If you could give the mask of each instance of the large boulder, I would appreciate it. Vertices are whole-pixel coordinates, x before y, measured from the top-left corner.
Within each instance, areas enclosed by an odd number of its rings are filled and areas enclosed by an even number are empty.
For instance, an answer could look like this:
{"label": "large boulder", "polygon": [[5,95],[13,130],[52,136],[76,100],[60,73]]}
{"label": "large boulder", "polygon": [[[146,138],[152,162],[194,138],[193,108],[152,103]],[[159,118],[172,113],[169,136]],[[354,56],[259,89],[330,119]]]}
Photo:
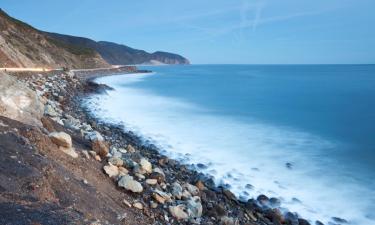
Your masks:
{"label": "large boulder", "polygon": [[109,152],[109,148],[107,143],[105,141],[95,140],[93,141],[92,142],[92,150],[96,152],[96,153],[102,157],[106,157]]}
{"label": "large boulder", "polygon": [[186,213],[186,209],[185,205],[181,204],[176,206],[171,206],[169,207],[169,211],[173,217],[177,219],[178,220],[185,220],[189,218],[187,211]]}
{"label": "large boulder", "polygon": [[31,125],[42,126],[40,119],[42,118],[44,110],[44,106],[41,102],[41,100],[36,93],[30,89],[23,83],[19,81],[15,78],[4,73],[0,71],[0,115]]}
{"label": "large boulder", "polygon": [[77,154],[72,146],[72,140],[70,135],[64,132],[54,132],[50,134],[49,135],[49,136],[52,142],[56,144],[58,146],[60,150],[74,158],[78,158],[78,154]]}
{"label": "large boulder", "polygon": [[134,180],[132,176],[128,175],[125,175],[121,177],[118,182],[118,186],[125,188],[127,190],[131,191],[135,193],[139,193],[143,191],[143,188],[140,182]]}
{"label": "large boulder", "polygon": [[151,173],[152,171],[152,164],[145,158],[141,158],[140,163],[139,163],[142,169],[147,173]]}
{"label": "large boulder", "polygon": [[64,132],[54,132],[50,134],[49,135],[49,136],[52,142],[59,146],[61,146],[67,148],[71,148],[72,146],[72,140],[70,135]]}

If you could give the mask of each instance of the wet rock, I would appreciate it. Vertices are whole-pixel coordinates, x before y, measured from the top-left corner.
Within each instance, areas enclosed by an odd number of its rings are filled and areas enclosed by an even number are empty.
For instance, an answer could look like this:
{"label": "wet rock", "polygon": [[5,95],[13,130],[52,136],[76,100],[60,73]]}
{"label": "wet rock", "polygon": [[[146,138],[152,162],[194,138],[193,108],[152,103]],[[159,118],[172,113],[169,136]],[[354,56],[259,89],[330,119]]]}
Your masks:
{"label": "wet rock", "polygon": [[163,204],[166,202],[171,202],[171,196],[168,194],[162,191],[158,190],[154,190],[153,194],[152,195],[155,200],[160,203]]}
{"label": "wet rock", "polygon": [[127,190],[131,191],[135,193],[139,193],[143,191],[143,188],[140,182],[134,180],[132,176],[126,175],[120,178],[118,182],[118,186],[125,188]]}
{"label": "wet rock", "polygon": [[172,184],[172,188],[171,192],[174,197],[178,199],[181,199],[183,190],[182,186],[179,183],[175,182]]}
{"label": "wet rock", "polygon": [[206,190],[206,188],[203,182],[199,180],[196,184],[195,186],[201,191],[203,191],[205,188]]}
{"label": "wet rock", "polygon": [[284,165],[289,169],[292,169],[293,165],[292,163],[288,162]]}
{"label": "wet rock", "polygon": [[223,225],[239,225],[239,223],[238,219],[231,217],[230,217],[225,216],[220,219],[220,224]]}
{"label": "wet rock", "polygon": [[110,163],[102,168],[104,169],[104,170],[106,174],[110,177],[115,177],[119,175],[119,171],[117,166],[113,165]]}
{"label": "wet rock", "polygon": [[150,174],[149,178],[151,179],[155,179],[160,183],[166,182],[165,181],[165,176],[164,176],[160,173],[154,172]]}
{"label": "wet rock", "polygon": [[193,197],[187,201],[187,207],[188,215],[193,218],[198,218],[202,216],[203,209],[200,198],[197,196],[195,196]]}
{"label": "wet rock", "polygon": [[137,164],[137,163],[132,160],[127,158],[124,158],[122,159],[123,161],[124,168],[125,167],[128,169],[132,169],[139,164]]}
{"label": "wet rock", "polygon": [[287,224],[294,225],[299,225],[298,216],[296,214],[289,212],[287,212],[284,217],[285,217],[285,221]]}
{"label": "wet rock", "polygon": [[191,198],[192,196],[190,192],[186,190],[183,190],[181,197],[181,199],[182,199],[186,200]]}
{"label": "wet rock", "polygon": [[337,217],[332,217],[332,220],[337,223],[348,223],[348,221],[344,219]]}
{"label": "wet rock", "polygon": [[104,141],[104,137],[98,132],[96,131],[91,132],[87,133],[87,136],[86,134],[85,139],[92,141]]}
{"label": "wet rock", "polygon": [[189,218],[187,217],[189,217],[187,212],[186,209],[185,205],[180,204],[180,205],[175,206],[171,206],[169,207],[169,211],[172,216],[178,220],[185,220]]}
{"label": "wet rock", "polygon": [[265,206],[269,204],[269,198],[265,195],[259,195],[257,198],[257,200],[259,203],[260,204],[263,206]]}
{"label": "wet rock", "polygon": [[61,146],[67,148],[71,148],[72,146],[72,140],[70,135],[64,132],[52,132],[54,133],[50,133],[49,136],[52,142],[59,146]]}
{"label": "wet rock", "polygon": [[139,163],[142,169],[145,170],[146,173],[152,173],[152,165],[147,159],[143,158],[139,161],[141,162]]}
{"label": "wet rock", "polygon": [[269,203],[272,208],[277,208],[281,206],[281,201],[277,198],[273,197],[269,199]]}
{"label": "wet rock", "polygon": [[92,143],[92,150],[94,151],[102,157],[106,157],[109,152],[108,144],[106,142],[98,140],[94,140]]}
{"label": "wet rock", "polygon": [[136,152],[135,148],[131,145],[129,144],[127,147],[127,151],[131,153],[132,153]]}
{"label": "wet rock", "polygon": [[123,164],[123,160],[119,158],[115,157],[112,157],[108,159],[108,162],[112,164],[113,165],[118,166],[122,166]]}
{"label": "wet rock", "polygon": [[298,220],[299,224],[300,225],[310,225],[310,224],[307,220],[299,218]]}
{"label": "wet rock", "polygon": [[183,186],[183,188],[187,190],[192,196],[196,196],[199,195],[199,189],[195,186],[188,183],[185,183]]}
{"label": "wet rock", "polygon": [[223,192],[224,195],[229,199],[233,201],[237,202],[237,198],[236,197],[230,190],[226,189],[224,189]]}
{"label": "wet rock", "polygon": [[165,174],[163,170],[160,168],[159,167],[155,167],[153,170],[153,173],[157,173],[161,175],[165,178]]}

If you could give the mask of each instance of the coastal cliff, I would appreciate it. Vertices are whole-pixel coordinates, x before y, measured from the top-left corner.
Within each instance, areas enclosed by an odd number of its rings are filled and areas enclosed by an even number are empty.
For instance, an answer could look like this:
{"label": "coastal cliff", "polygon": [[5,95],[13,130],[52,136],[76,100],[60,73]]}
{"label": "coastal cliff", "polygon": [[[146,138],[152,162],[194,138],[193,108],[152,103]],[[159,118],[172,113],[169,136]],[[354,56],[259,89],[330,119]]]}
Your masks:
{"label": "coastal cliff", "polygon": [[109,64],[94,50],[80,46],[76,46],[70,45],[49,37],[42,32],[27,24],[11,17],[2,10],[0,8],[0,67],[29,67],[58,68],[62,67],[73,68],[86,68],[109,67]]}
{"label": "coastal cliff", "polygon": [[179,55],[171,53],[158,51],[159,52],[150,53],[123,45],[110,42],[102,41],[97,42],[91,39],[41,31],[21,21],[11,17],[7,13],[0,9],[0,67],[40,67],[59,68],[63,67],[70,68],[97,68],[110,67],[110,65],[149,64],[190,64],[189,60]]}
{"label": "coastal cliff", "polygon": [[149,53],[145,51],[132,48],[125,45],[117,44],[112,42],[102,41],[97,42],[93,40],[86,38],[72,36],[68,35],[64,35],[55,33],[49,33],[45,32],[45,34],[51,37],[64,43],[72,45],[77,45],[92,49],[96,51],[109,63],[113,65],[146,64],[190,64],[189,60],[177,54],[165,52],[158,51],[153,53]]}

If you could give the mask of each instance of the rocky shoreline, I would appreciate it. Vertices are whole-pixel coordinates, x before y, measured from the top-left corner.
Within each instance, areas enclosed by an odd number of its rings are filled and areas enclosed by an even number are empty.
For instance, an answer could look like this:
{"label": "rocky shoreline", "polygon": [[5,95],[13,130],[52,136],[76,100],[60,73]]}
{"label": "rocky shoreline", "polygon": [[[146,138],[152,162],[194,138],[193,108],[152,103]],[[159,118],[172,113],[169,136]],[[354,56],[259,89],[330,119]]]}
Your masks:
{"label": "rocky shoreline", "polygon": [[[306,225],[311,223],[301,218],[295,213],[280,211],[280,200],[261,195],[257,198],[243,202],[236,198],[234,194],[224,187],[217,187],[211,178],[195,171],[188,166],[160,154],[157,148],[153,145],[146,145],[141,139],[131,132],[124,132],[122,125],[106,124],[95,119],[81,104],[81,99],[93,93],[104,93],[109,87],[96,84],[91,80],[101,74],[87,72],[81,73],[66,72],[55,74],[38,74],[23,76],[19,74],[14,75],[30,88],[43,105],[43,111],[40,117],[40,124],[23,125],[28,132],[15,132],[16,136],[27,140],[26,142],[35,147],[35,151],[41,152],[48,158],[59,156],[63,158],[56,167],[62,166],[73,174],[85,174],[90,169],[89,175],[81,179],[75,179],[83,189],[75,192],[92,190],[91,200],[85,199],[85,195],[63,194],[61,198],[78,198],[72,203],[65,206],[60,201],[54,202],[58,207],[62,207],[70,215],[71,220],[59,224],[212,224],[235,225],[239,224],[260,225],[286,224],[295,225]],[[8,125],[8,119],[0,118],[0,123],[8,126],[0,126],[1,130],[14,125]],[[27,121],[14,116],[12,119],[23,122]],[[117,73],[114,71],[108,71],[109,76]],[[126,72],[145,72],[143,71],[131,70]],[[53,223],[41,222],[38,224],[57,224]],[[111,200],[98,201],[102,198]],[[51,199],[47,198],[46,202],[50,203]],[[125,73],[119,70],[117,74]],[[1,224],[16,224],[6,222]],[[41,146],[46,149],[40,151]],[[316,221],[317,225],[323,224]],[[37,132],[38,138],[34,137]],[[63,181],[61,185],[66,186]],[[84,204],[95,204],[89,206]],[[98,208],[94,210],[89,207]],[[2,183],[0,178],[0,188]]]}

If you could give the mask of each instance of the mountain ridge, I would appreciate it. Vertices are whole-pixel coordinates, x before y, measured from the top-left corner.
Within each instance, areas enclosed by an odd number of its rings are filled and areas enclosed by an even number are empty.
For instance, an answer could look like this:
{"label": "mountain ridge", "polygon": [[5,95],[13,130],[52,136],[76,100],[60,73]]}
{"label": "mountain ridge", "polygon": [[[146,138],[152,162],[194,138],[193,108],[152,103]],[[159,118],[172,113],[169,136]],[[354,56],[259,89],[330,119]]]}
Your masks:
{"label": "mountain ridge", "polygon": [[190,64],[189,60],[178,54],[161,51],[157,51],[152,53],[149,53],[143,50],[133,48],[126,45],[107,41],[95,41],[88,38],[49,32],[43,32],[47,35],[55,39],[68,43],[72,45],[80,45],[84,47],[91,48],[98,52],[107,62],[113,65],[138,64],[145,64],[150,63],[153,59],[164,64]]}
{"label": "mountain ridge", "polygon": [[95,68],[110,67],[110,65],[149,64],[155,63],[168,64],[190,64],[189,60],[177,54],[159,51],[153,53],[149,53],[143,50],[135,49],[124,45],[106,41],[100,41],[98,42],[88,38],[42,31],[22,21],[8,15],[5,11],[0,8],[0,67],[44,67],[59,68],[63,67],[75,69],[78,68]]}

